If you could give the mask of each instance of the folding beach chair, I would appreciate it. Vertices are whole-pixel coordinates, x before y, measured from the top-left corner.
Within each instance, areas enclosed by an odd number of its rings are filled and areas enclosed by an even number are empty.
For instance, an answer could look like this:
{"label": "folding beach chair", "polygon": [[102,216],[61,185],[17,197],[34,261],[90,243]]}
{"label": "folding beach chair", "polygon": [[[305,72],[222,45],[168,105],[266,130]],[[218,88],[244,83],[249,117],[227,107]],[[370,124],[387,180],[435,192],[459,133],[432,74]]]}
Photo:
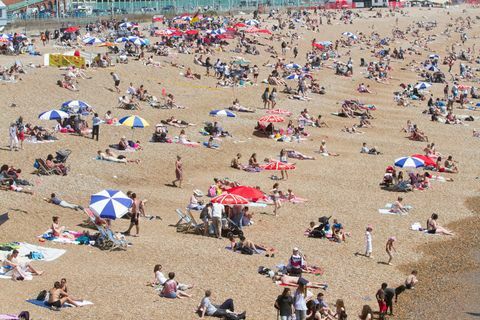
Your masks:
{"label": "folding beach chair", "polygon": [[175,210],[179,218],[178,222],[173,226],[177,227],[177,232],[179,228],[183,228],[191,223],[191,219],[181,211],[181,209],[177,209]]}
{"label": "folding beach chair", "polygon": [[98,223],[99,218],[90,208],[85,208],[84,211],[97,229],[99,231],[100,235],[96,242],[96,244],[100,249],[105,250],[109,250],[111,251],[118,248],[126,250],[126,248],[128,245],[127,241],[123,239],[119,239],[113,232],[111,229],[103,227],[102,225]]}
{"label": "folding beach chair", "polygon": [[204,225],[203,222],[199,224],[195,219],[191,213],[191,211],[187,209],[186,214],[189,219],[190,219],[191,223],[189,223],[188,228],[184,231],[187,232],[188,232],[192,230],[196,233],[200,234],[203,233],[203,229]]}
{"label": "folding beach chair", "polygon": [[55,168],[48,168],[44,161],[45,160],[38,158],[40,159],[36,159],[36,163],[38,164],[38,169],[37,167],[36,173],[39,175],[53,175],[57,173],[57,169]]}

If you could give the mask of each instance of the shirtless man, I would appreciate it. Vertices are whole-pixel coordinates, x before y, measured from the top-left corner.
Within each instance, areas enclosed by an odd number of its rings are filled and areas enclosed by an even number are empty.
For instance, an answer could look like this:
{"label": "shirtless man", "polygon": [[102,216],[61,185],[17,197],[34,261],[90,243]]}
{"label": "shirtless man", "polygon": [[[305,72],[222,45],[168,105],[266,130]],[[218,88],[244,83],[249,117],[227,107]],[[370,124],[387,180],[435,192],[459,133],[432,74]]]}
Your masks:
{"label": "shirtless man", "polygon": [[139,236],[139,224],[140,206],[140,202],[137,198],[136,193],[132,193],[131,196],[132,201],[133,201],[131,209],[131,220],[130,225],[127,231],[124,232],[125,235],[130,235],[130,232],[134,225],[136,229],[136,234],[132,236],[137,237]]}
{"label": "shirtless man", "polygon": [[387,263],[388,265],[392,265],[391,260],[392,262],[393,256],[393,252],[397,253],[396,252],[396,249],[394,245],[394,243],[396,240],[396,238],[394,237],[389,237],[386,244],[386,252],[389,257],[389,259]]}
{"label": "shirtless man", "polygon": [[279,281],[282,283],[281,284],[293,286],[298,286],[299,283],[306,283],[306,286],[310,288],[320,288],[325,289],[329,286],[327,284],[316,282],[311,282],[302,277],[291,276],[285,275],[275,275],[273,278],[274,281]]}
{"label": "shirtless man", "polygon": [[29,263],[21,264],[18,262],[17,258],[19,254],[18,250],[14,249],[11,254],[7,255],[6,259],[3,262],[3,267],[7,269],[13,269],[12,280],[21,280],[25,279],[27,275],[26,272],[30,272],[34,275],[42,275],[44,271],[39,271],[33,268]]}
{"label": "shirtless man", "polygon": [[75,307],[79,307],[79,306],[74,300],[69,297],[68,293],[63,290],[60,282],[56,281],[53,288],[49,290],[49,298],[47,304],[53,309],[58,309],[62,307],[65,303],[68,303],[74,305]]}

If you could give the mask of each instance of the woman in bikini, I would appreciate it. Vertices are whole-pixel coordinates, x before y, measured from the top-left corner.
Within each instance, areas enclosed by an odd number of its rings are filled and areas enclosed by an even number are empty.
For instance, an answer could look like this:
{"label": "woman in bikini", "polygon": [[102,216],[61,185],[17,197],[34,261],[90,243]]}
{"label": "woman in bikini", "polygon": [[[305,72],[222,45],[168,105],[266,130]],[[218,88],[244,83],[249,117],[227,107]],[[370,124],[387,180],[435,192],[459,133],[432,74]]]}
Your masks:
{"label": "woman in bikini", "polygon": [[280,197],[281,199],[281,193],[279,189],[279,185],[280,184],[276,183],[273,185],[273,189],[269,192],[271,192],[271,197],[274,203],[274,208],[273,212],[275,216],[278,216],[278,209],[282,208],[281,207]]}
{"label": "woman in bikini", "polygon": [[431,217],[427,220],[427,232],[430,234],[435,234],[450,235],[454,235],[451,231],[445,228],[440,226],[437,224],[438,214],[434,213],[433,213]]}

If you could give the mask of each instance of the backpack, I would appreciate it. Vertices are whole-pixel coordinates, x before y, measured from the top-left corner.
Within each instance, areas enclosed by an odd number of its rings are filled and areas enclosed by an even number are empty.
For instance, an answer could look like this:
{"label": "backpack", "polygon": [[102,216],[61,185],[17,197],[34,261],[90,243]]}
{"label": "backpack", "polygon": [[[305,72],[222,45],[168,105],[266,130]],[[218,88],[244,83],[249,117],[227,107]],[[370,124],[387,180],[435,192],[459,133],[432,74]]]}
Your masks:
{"label": "backpack", "polygon": [[42,290],[38,295],[36,299],[38,301],[45,301],[45,299],[47,294],[47,290]]}
{"label": "backpack", "polygon": [[252,251],[254,250],[248,247],[242,247],[241,250],[241,254],[252,255],[253,255],[254,252]]}

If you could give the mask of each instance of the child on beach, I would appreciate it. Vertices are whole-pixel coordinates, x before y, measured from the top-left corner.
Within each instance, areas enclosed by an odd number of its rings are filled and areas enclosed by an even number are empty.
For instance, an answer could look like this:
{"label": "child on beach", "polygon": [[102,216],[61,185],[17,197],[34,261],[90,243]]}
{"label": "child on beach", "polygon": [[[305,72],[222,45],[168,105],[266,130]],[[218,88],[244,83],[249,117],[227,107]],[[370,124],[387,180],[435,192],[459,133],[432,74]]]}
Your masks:
{"label": "child on beach", "polygon": [[365,245],[366,247],[365,252],[365,256],[369,258],[373,258],[373,256],[371,256],[373,250],[372,245],[372,234],[373,228],[370,226],[369,225],[366,229],[365,236]]}
{"label": "child on beach", "polygon": [[389,259],[387,263],[388,265],[392,265],[391,260],[392,262],[393,256],[393,252],[397,253],[396,252],[396,248],[394,247],[394,243],[396,240],[396,238],[392,236],[393,237],[388,238],[386,245],[386,250],[387,254],[389,257]]}

